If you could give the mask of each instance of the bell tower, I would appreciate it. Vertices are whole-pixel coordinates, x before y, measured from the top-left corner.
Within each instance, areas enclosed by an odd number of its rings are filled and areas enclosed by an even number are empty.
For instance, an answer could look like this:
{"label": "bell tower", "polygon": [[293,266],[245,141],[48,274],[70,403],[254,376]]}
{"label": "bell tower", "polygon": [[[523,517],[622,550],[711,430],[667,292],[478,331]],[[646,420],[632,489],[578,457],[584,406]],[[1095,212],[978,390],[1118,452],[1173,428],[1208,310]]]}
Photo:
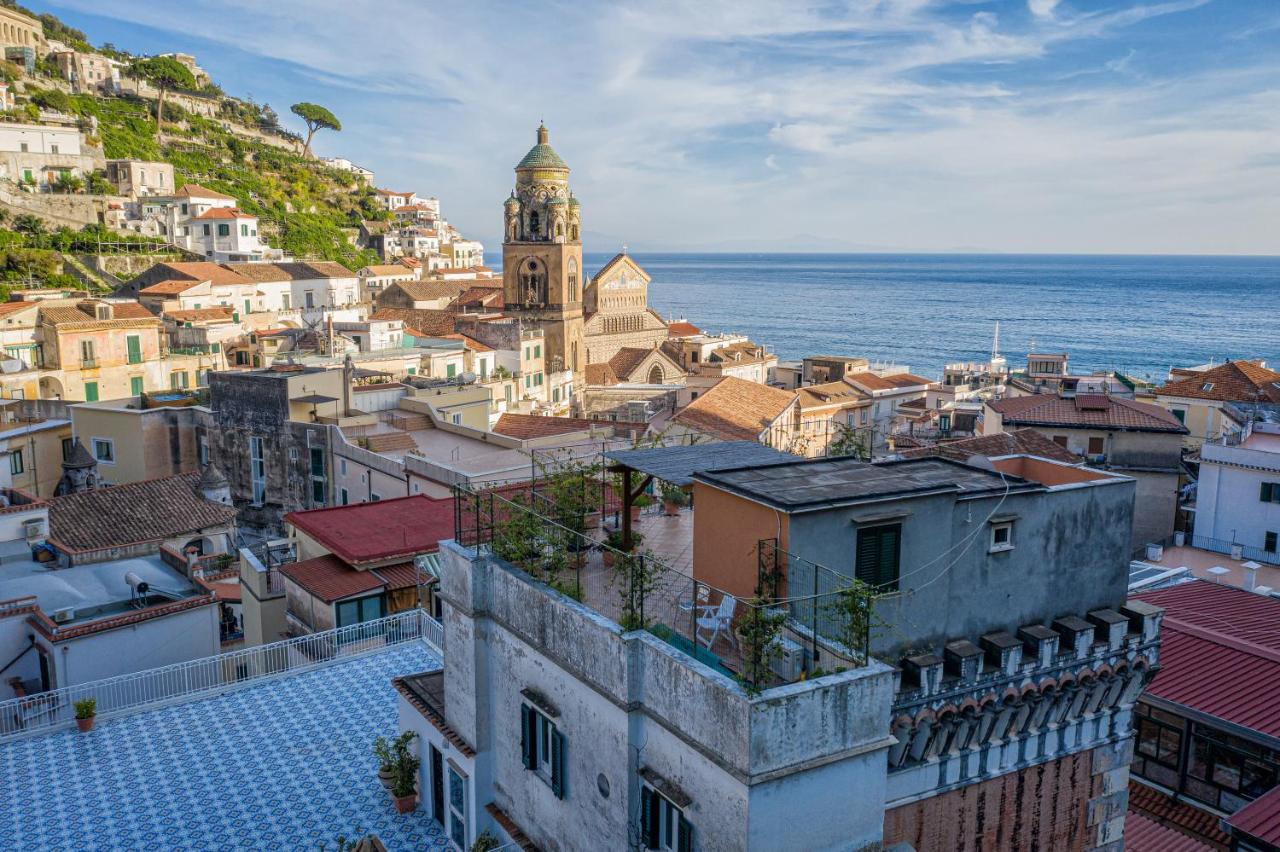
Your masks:
{"label": "bell tower", "polygon": [[540,123],[536,143],[515,167],[516,181],[514,190],[504,205],[505,221],[503,251],[503,264],[505,313],[544,330],[548,370],[572,370],[575,390],[581,388],[585,359],[583,320],[583,272],[578,201],[569,190],[569,168],[548,143],[548,130]]}

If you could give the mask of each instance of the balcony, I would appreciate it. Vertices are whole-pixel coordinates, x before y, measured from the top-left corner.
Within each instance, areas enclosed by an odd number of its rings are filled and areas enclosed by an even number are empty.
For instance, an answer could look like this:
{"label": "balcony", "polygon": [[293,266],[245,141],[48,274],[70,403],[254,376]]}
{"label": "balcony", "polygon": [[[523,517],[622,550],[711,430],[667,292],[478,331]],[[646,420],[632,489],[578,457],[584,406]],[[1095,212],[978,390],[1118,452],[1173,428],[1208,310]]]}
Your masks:
{"label": "balcony", "polygon": [[1201,462],[1206,462],[1273,472],[1280,472],[1280,451],[1271,451],[1238,445],[1233,446],[1216,443],[1205,443],[1200,450]]}

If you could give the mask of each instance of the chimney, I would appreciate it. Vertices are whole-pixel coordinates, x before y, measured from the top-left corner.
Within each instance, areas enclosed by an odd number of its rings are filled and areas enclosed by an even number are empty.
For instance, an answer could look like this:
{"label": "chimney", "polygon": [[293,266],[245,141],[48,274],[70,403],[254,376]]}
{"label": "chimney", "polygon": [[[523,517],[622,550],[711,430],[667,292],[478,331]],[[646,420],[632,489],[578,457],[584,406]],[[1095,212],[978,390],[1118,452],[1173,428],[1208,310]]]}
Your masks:
{"label": "chimney", "polygon": [[1258,562],[1250,560],[1242,563],[1244,587],[1245,591],[1255,591],[1257,584],[1257,574],[1258,570],[1261,566]]}

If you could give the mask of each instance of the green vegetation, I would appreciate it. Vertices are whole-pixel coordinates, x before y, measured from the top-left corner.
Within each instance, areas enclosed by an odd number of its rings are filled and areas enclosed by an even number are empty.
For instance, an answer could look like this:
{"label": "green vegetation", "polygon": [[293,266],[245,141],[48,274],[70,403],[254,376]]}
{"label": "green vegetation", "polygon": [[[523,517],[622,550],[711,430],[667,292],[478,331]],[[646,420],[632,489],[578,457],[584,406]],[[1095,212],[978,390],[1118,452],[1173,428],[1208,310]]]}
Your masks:
{"label": "green vegetation", "polygon": [[157,119],[157,133],[163,130],[164,107],[166,94],[173,89],[185,89],[190,90],[196,88],[196,80],[189,69],[172,57],[158,56],[137,61],[129,68],[132,74],[153,84],[159,91],[156,113]]}
{"label": "green vegetation", "polygon": [[336,131],[341,131],[341,123],[327,108],[313,103],[303,102],[295,104],[291,107],[291,112],[304,120],[307,128],[307,133],[304,143],[304,155],[308,157],[312,156],[310,146],[315,133],[322,129],[330,129]]}

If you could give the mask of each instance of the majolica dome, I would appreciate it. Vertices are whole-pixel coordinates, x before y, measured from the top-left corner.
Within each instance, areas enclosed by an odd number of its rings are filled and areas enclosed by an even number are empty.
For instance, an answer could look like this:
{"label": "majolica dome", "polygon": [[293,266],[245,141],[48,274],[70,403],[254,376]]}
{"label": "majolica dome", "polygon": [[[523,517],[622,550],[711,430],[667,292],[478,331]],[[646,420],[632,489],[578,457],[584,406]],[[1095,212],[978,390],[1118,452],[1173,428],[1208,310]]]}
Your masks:
{"label": "majolica dome", "polygon": [[537,142],[517,165],[515,169],[551,169],[568,171],[568,166],[548,144],[548,132],[545,126],[540,124],[537,130]]}
{"label": "majolica dome", "polygon": [[546,203],[549,206],[553,205],[560,206],[566,205],[567,201],[561,197],[557,196],[548,199]]}
{"label": "majolica dome", "polygon": [[512,208],[518,207],[520,203],[519,199],[512,194],[505,202],[505,206]]}

